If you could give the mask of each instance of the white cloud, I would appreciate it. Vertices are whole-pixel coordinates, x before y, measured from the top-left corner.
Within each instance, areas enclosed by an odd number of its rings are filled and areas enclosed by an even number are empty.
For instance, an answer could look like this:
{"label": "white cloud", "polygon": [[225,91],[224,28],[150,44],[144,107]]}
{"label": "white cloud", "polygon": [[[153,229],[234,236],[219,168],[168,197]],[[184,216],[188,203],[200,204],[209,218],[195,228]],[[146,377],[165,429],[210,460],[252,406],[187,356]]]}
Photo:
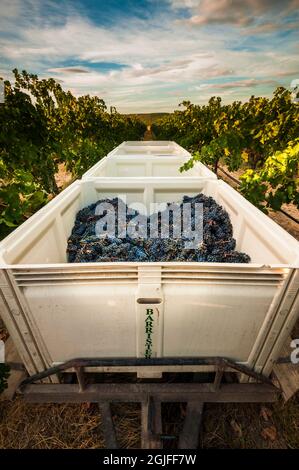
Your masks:
{"label": "white cloud", "polygon": [[[230,77],[232,81],[246,83],[238,77],[245,77],[248,82],[247,87],[256,87],[255,80],[265,80],[264,85],[270,89],[279,74],[290,75],[298,69],[298,55],[289,51],[276,49],[270,53],[263,43],[258,51],[231,50],[229,46],[234,45],[239,37],[232,28],[224,35],[216,30],[214,35],[207,35],[202,28],[192,28],[184,23],[177,23],[174,16],[164,14],[158,18],[153,18],[150,22],[132,19],[109,27],[100,26],[70,8],[63,13],[57,10],[57,1],[45,0],[53,13],[50,19],[43,18],[40,2],[36,0],[30,0],[33,10],[34,22],[28,14],[23,15],[24,5],[28,0],[10,0],[11,8],[5,20],[0,16],[0,43],[1,53],[0,66],[3,71],[5,63],[36,73],[43,77],[53,76],[61,82],[66,89],[70,89],[77,94],[103,92],[109,105],[116,105],[121,111],[152,110],[159,105],[163,110],[172,109],[177,103],[177,97],[182,96],[198,100],[198,90],[201,90],[201,98],[207,98],[213,87],[204,83],[210,79]],[[209,19],[214,10],[206,0],[200,2],[202,10],[198,10],[199,2],[191,0],[172,0],[174,10],[183,5],[190,9],[191,14],[200,12],[202,18]],[[228,0],[217,0],[214,5],[215,13],[220,19]],[[100,62],[111,62],[125,66],[105,71],[96,65]],[[258,11],[263,11],[256,0],[245,0],[246,5],[250,3]],[[245,13],[241,7],[234,21],[240,22]],[[233,91],[224,85],[220,90],[228,95]],[[12,35],[6,35],[7,28],[16,33]],[[241,85],[236,89],[246,88]]]}
{"label": "white cloud", "polygon": [[71,66],[67,67],[60,67],[49,69],[48,68],[48,72],[53,73],[61,73],[74,74],[89,73],[89,69],[86,67],[80,67]]}
{"label": "white cloud", "polygon": [[[190,10],[190,16],[187,21],[191,25],[219,24],[230,24],[240,26],[244,26],[251,25],[256,18],[262,18],[266,14],[273,18],[272,28],[277,29],[281,24],[278,20],[288,15],[293,12],[298,12],[299,4],[299,0],[214,0],[169,0],[174,9],[179,8],[186,8]],[[267,31],[272,27],[269,25],[256,30],[256,33]]]}
{"label": "white cloud", "polygon": [[259,79],[261,80],[253,79],[246,79],[242,80],[234,81],[224,83],[220,83],[202,84],[198,87],[194,87],[199,91],[203,89],[210,89],[221,90],[226,89],[249,88],[254,88],[263,85],[270,85],[274,87],[280,86],[279,85],[279,81],[275,80],[267,79]]}
{"label": "white cloud", "polygon": [[199,6],[199,1],[197,0],[169,0],[171,5],[174,9],[178,9],[187,8],[191,9],[196,7]]}
{"label": "white cloud", "polygon": [[19,0],[1,0],[1,18],[6,20],[6,21],[12,18],[14,18],[20,14],[20,9],[21,5]]}

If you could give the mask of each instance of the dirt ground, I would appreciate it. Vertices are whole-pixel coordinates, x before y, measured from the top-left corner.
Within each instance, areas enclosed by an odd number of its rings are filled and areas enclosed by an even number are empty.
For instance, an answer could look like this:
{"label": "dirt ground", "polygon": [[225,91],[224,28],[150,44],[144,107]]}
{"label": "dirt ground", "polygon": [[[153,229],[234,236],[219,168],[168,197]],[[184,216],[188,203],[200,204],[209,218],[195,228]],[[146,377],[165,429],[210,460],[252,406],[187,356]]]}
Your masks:
{"label": "dirt ground", "polygon": [[[97,406],[88,404],[76,405],[43,405],[25,404],[21,397],[10,402],[6,401],[0,403],[0,448],[12,448],[16,449],[33,448],[103,448],[105,444],[101,427],[101,417]],[[209,404],[205,406],[203,426],[199,441],[199,448],[242,448],[292,449],[299,448],[299,393],[285,404],[281,401],[273,405],[256,404]],[[135,448],[140,446],[140,410],[138,405],[119,404],[113,407],[113,419],[115,424],[118,442],[122,448]],[[177,435],[182,423],[186,408],[181,404],[173,404],[164,407],[163,412],[165,427],[163,433]],[[299,226],[279,213],[269,215],[299,240]],[[57,178],[57,182],[60,187],[64,187],[71,182],[71,176],[62,165]],[[286,211],[299,218],[297,209],[290,207],[285,207]],[[145,136],[145,140],[151,140],[152,135],[149,128]],[[0,338],[5,339],[5,330],[0,330]],[[299,337],[299,325],[292,336]]]}
{"label": "dirt ground", "polygon": [[150,125],[147,125],[147,130],[145,132],[144,136],[144,140],[147,141],[154,140],[154,136]]}

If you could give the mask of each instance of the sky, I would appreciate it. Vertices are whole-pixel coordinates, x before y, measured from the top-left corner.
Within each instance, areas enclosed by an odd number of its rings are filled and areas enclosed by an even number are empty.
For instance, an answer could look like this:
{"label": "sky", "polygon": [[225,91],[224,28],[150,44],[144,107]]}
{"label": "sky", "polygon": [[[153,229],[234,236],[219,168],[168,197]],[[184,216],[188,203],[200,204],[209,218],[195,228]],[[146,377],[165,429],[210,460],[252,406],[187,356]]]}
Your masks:
{"label": "sky", "polygon": [[52,77],[58,80],[65,90],[70,90],[77,96],[85,94],[97,95],[104,100],[108,106],[115,106],[119,112],[127,113],[173,111],[183,99],[199,104],[205,104],[211,96],[221,96],[225,103],[249,99],[252,94],[270,96],[279,84],[288,88],[293,79],[299,79],[299,0],[30,0],[0,0],[0,77],[12,79],[11,69],[16,68],[37,74],[42,78]]}

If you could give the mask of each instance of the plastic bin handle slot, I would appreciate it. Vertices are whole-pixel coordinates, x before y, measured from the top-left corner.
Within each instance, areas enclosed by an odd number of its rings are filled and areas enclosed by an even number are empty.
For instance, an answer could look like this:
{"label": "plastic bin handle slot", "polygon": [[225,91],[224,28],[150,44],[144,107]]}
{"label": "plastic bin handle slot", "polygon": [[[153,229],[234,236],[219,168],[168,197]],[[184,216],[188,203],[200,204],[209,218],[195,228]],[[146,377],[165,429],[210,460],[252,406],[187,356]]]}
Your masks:
{"label": "plastic bin handle slot", "polygon": [[138,304],[158,304],[162,303],[162,299],[160,298],[138,298],[137,301]]}

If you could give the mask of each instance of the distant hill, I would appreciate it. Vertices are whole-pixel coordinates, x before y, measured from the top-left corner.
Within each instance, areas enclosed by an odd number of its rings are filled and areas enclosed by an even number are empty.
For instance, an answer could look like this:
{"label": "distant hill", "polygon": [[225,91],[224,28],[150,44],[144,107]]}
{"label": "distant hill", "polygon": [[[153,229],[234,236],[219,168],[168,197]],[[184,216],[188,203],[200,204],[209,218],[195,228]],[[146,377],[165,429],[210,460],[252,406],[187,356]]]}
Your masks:
{"label": "distant hill", "polygon": [[155,113],[131,113],[127,115],[130,116],[134,116],[138,118],[144,122],[148,125],[150,125],[152,124],[160,118],[168,114],[170,114],[166,112],[159,112]]}

